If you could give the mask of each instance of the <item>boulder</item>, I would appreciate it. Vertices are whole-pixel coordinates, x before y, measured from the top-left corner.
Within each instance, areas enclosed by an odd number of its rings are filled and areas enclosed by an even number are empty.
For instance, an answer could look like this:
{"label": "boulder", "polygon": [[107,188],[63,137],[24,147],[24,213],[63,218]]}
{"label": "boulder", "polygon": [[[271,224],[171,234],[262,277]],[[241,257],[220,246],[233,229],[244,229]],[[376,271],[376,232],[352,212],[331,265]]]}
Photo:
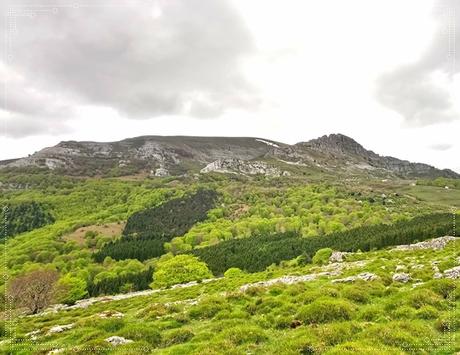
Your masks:
{"label": "boulder", "polygon": [[366,272],[362,273],[361,273],[355,276],[350,276],[345,278],[332,280],[332,283],[346,283],[353,282],[359,279],[366,281],[372,281],[378,279],[378,276],[372,273]]}
{"label": "boulder", "polygon": [[402,282],[402,283],[406,283],[411,280],[411,278],[409,274],[405,273],[394,273],[392,277],[393,281]]}
{"label": "boulder", "polygon": [[446,278],[455,279],[459,279],[460,277],[460,266],[456,266],[456,267],[449,269],[448,269],[444,271],[444,275]]}
{"label": "boulder", "polygon": [[448,243],[457,239],[456,237],[450,236],[446,236],[438,238],[437,238],[413,244],[405,245],[400,245],[390,250],[393,251],[415,250],[422,249],[432,249],[439,250],[445,248],[445,247]]}
{"label": "boulder", "polygon": [[73,322],[72,324],[60,325],[55,326],[51,328],[48,330],[48,334],[51,334],[60,333],[67,330],[72,329],[74,326]]}
{"label": "boulder", "polygon": [[329,259],[329,262],[333,263],[342,262],[344,261],[344,257],[349,253],[346,252],[334,251],[331,255]]}
{"label": "boulder", "polygon": [[124,338],[125,337],[116,336],[112,336],[104,340],[114,346],[116,346],[125,344],[133,342],[132,340]]}

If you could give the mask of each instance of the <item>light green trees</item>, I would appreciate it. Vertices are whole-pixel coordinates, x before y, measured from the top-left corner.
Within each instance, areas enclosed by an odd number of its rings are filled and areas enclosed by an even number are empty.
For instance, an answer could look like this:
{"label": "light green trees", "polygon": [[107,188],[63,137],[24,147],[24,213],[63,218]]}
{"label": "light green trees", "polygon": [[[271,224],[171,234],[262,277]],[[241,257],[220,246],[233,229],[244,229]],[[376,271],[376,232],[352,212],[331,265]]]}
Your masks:
{"label": "light green trees", "polygon": [[70,304],[74,304],[78,300],[86,296],[87,294],[87,285],[85,281],[80,278],[72,276],[68,274],[59,279],[56,285],[56,300],[61,303]]}
{"label": "light green trees", "polygon": [[164,261],[159,261],[157,265],[157,269],[154,274],[154,280],[150,287],[166,287],[177,284],[193,281],[200,281],[204,279],[212,277],[212,275],[205,263],[200,261],[198,258],[190,255],[179,255]]}
{"label": "light green trees", "polygon": [[319,249],[315,254],[312,259],[312,261],[314,264],[321,265],[327,264],[331,255],[332,255],[333,250],[330,248],[322,248],[324,249]]}

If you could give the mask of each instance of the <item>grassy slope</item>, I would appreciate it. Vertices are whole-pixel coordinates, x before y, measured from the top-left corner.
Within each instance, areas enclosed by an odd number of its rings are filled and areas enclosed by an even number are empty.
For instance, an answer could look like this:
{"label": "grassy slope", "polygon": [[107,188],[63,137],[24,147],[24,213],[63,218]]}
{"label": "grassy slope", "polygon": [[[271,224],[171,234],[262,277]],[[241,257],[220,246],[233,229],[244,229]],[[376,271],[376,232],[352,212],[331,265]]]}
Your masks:
{"label": "grassy slope", "polygon": [[[199,285],[184,289],[167,290],[153,295],[114,302],[98,303],[88,308],[32,317],[21,318],[14,328],[16,337],[25,341],[16,346],[16,352],[27,354],[57,348],[72,348],[77,353],[88,354],[92,347],[99,347],[100,352],[125,354],[142,351],[163,354],[274,354],[323,353],[331,354],[364,353],[397,354],[408,353],[450,354],[458,351],[460,293],[456,282],[443,280],[433,281],[432,261],[438,261],[441,272],[458,264],[460,241],[456,241],[441,251],[428,250],[391,252],[387,250],[351,255],[346,262],[366,261],[365,265],[356,264],[336,278],[359,274],[364,271],[376,273],[380,279],[372,282],[356,282],[352,284],[334,284],[326,277],[310,282],[287,285],[278,284],[267,288],[256,287],[244,292],[239,291],[240,285],[287,275],[299,275],[328,270],[314,265],[278,267],[258,274],[246,274],[234,279],[224,278],[211,283]],[[74,328],[55,335],[39,337],[35,344],[23,335],[35,330],[42,330],[44,335],[51,326],[75,323]],[[413,280],[406,284],[391,281],[391,275],[398,265],[412,275]],[[118,335],[137,340],[133,343],[114,348],[103,340],[113,335]],[[100,319],[98,313],[108,310],[126,314],[122,319]],[[294,320],[302,320],[302,325],[291,329]],[[333,312],[333,319],[321,318]],[[328,307],[321,311],[323,303]],[[414,286],[417,281],[424,284]],[[450,321],[450,332],[446,327]],[[308,304],[314,304],[312,311]],[[197,303],[182,302],[192,300]]]}

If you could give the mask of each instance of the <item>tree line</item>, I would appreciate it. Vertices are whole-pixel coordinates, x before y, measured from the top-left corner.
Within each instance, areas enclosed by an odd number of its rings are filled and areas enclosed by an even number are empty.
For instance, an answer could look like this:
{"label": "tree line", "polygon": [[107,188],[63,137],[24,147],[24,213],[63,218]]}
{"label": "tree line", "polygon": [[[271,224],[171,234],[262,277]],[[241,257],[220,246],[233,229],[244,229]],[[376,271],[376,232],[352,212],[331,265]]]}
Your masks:
{"label": "tree line", "polygon": [[188,231],[194,224],[207,218],[207,212],[214,207],[217,198],[217,194],[214,190],[204,189],[200,189],[191,195],[170,200],[157,207],[150,208],[134,213],[129,217],[121,238],[106,244],[94,255],[96,261],[101,262],[108,256],[117,260],[128,259],[133,259],[144,260],[164,254],[164,243],[170,241],[173,237],[182,235]]}
{"label": "tree line", "polygon": [[360,227],[327,235],[304,238],[294,232],[289,232],[276,235],[261,235],[250,238],[228,240],[212,246],[194,249],[190,253],[198,257],[207,264],[214,275],[221,275],[229,268],[236,267],[249,272],[263,271],[267,266],[302,255],[311,258],[320,249],[328,247],[334,250],[354,252],[359,250],[368,251],[394,245],[405,244],[446,235],[453,235],[453,215],[448,213],[439,213],[416,217],[408,221],[400,221],[390,225],[382,224]]}

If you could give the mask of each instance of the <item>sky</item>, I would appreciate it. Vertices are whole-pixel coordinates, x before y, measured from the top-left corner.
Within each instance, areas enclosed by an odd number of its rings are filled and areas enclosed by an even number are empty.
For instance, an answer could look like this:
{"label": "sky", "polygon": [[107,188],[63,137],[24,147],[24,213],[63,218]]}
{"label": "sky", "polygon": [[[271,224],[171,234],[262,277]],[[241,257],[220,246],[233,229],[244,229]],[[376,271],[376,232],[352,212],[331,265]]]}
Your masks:
{"label": "sky", "polygon": [[0,66],[0,78],[3,87],[0,114],[0,159],[22,157],[64,140],[112,141],[142,135],[248,136],[265,138],[292,144],[332,133],[346,134],[376,153],[460,171],[460,54],[460,1],[452,0],[218,0],[79,0],[6,1],[1,9],[4,43]]}

